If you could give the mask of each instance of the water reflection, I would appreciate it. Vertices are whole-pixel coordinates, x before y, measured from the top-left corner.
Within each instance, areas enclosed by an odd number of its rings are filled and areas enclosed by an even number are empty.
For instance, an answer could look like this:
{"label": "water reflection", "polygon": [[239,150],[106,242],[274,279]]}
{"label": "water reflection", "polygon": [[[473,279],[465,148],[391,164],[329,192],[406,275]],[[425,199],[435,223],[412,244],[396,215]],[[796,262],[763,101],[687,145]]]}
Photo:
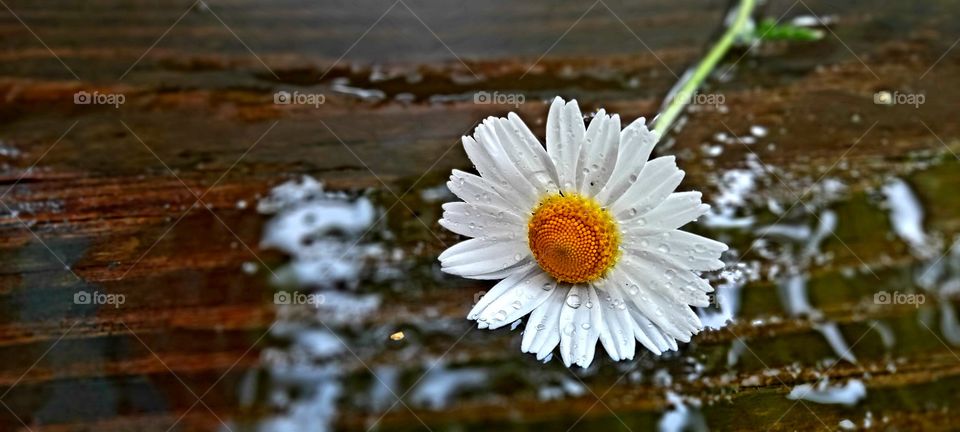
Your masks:
{"label": "water reflection", "polygon": [[[247,406],[267,407],[269,414],[241,427],[263,431],[326,430],[345,424],[379,428],[382,416],[409,408],[419,411],[448,410],[467,400],[495,404],[521,393],[545,404],[590,396],[590,379],[607,373],[627,376],[626,382],[653,386],[667,406],[656,423],[660,430],[707,430],[703,405],[714,402],[713,396],[682,394],[684,386],[717,376],[716,363],[703,357],[695,345],[663,356],[570,372],[551,363],[532,373],[524,363],[522,380],[516,380],[509,390],[501,388],[493,378],[517,373],[511,360],[491,363],[444,360],[426,355],[426,337],[437,334],[450,337],[450,313],[435,305],[425,305],[408,327],[396,328],[396,320],[375,320],[380,327],[371,329],[368,318],[382,312],[390,293],[377,283],[402,279],[404,290],[411,284],[404,268],[411,260],[379,222],[382,210],[366,197],[325,191],[321,183],[307,177],[279,185],[257,205],[259,212],[271,216],[264,228],[262,246],[287,253],[290,261],[269,275],[278,289],[323,295],[324,302],[314,305],[277,304],[277,318],[262,358],[263,370],[251,372],[242,387]],[[774,284],[784,316],[808,323],[830,348],[836,361],[858,361],[837,323],[827,318],[810,296],[811,272],[831,264],[835,256],[823,245],[835,242],[839,228],[857,221],[841,219],[839,209],[849,197],[844,183],[830,178],[813,183],[803,201],[795,204],[797,195],[784,193],[771,169],[763,165],[755,155],[747,155],[743,167],[718,173],[712,211],[695,229],[706,229],[738,246],[723,257],[728,266],[711,277],[716,290],[716,304],[697,311],[706,327],[719,330],[741,317],[748,284],[763,278]],[[948,254],[940,258],[938,238],[923,229],[924,214],[918,198],[906,182],[894,178],[879,190],[892,235],[903,240],[922,264],[914,276],[917,285],[933,295],[948,297],[960,291],[960,237]],[[818,403],[857,404],[866,397],[866,382],[857,378],[834,382],[824,379],[794,386],[788,397]],[[749,343],[737,339],[724,351],[719,364],[729,369],[720,375],[723,385],[759,386],[780,371],[768,370],[743,377],[736,372]],[[941,329],[947,342],[960,345],[960,327],[955,309],[949,302],[938,302]],[[896,344],[895,332],[886,322],[867,319],[888,350]],[[444,187],[420,189],[420,201],[435,206],[451,197]],[[397,350],[388,354],[410,361],[409,365],[390,364],[381,357],[392,342]],[[805,366],[796,364],[781,369],[797,375]],[[364,416],[360,419],[338,418],[344,413]],[[402,329],[405,335],[390,341],[390,337]],[[867,275],[874,270],[864,266],[861,273]],[[767,132],[754,130],[758,140]]]}
{"label": "water reflection", "polygon": [[[381,244],[365,241],[363,237],[375,222],[376,210],[366,197],[353,198],[344,193],[326,192],[321,183],[309,176],[276,186],[257,206],[259,212],[271,216],[264,229],[261,247],[277,249],[289,255],[290,262],[272,273],[272,281],[278,289],[308,293],[319,301],[297,305],[296,296],[287,296],[277,303],[276,321],[269,330],[273,343],[261,353],[262,371],[253,371],[244,386],[245,402],[250,405],[261,404],[278,413],[241,426],[264,431],[329,430],[336,418],[338,401],[343,395],[346,360],[361,360],[339,332],[376,312],[381,302],[379,294],[359,292],[359,281],[365,277],[382,279],[390,277],[392,265],[382,258],[389,255]],[[381,390],[373,389],[373,400],[384,400]]]}
{"label": "water reflection", "polygon": [[[911,253],[921,262],[914,274],[914,283],[934,299],[940,314],[939,326],[943,339],[951,345],[960,345],[960,320],[958,320],[956,308],[950,300],[960,293],[960,235],[956,238],[948,249],[941,253],[943,242],[939,235],[930,235],[924,228],[923,223],[925,215],[919,198],[908,183],[898,178],[892,178],[881,188],[885,199],[884,204],[888,210],[893,232],[909,246]],[[919,319],[926,321],[932,321],[931,311],[924,309]],[[932,323],[927,327],[936,327]]]}

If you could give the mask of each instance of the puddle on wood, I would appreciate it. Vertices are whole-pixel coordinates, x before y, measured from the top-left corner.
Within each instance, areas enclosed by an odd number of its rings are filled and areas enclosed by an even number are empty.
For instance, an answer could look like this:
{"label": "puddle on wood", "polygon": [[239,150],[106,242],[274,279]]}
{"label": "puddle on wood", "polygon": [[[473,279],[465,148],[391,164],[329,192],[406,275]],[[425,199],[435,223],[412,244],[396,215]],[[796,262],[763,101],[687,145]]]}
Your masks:
{"label": "puddle on wood", "polygon": [[[567,369],[552,355],[541,364],[519,350],[520,322],[498,331],[469,330],[471,323],[457,313],[466,311],[487,284],[444,276],[430,252],[458,241],[435,224],[442,202],[455,199],[442,184],[421,184],[399,204],[388,190],[374,189],[346,192],[325,190],[321,180],[307,176],[278,185],[256,207],[268,217],[260,246],[283,251],[290,261],[274,269],[249,268],[252,277],[267,277],[276,290],[277,316],[260,359],[263,367],[246,372],[239,397],[250,412],[273,413],[235,421],[235,426],[266,430],[352,426],[396,430],[416,427],[408,413],[459,413],[480,407],[510,411],[483,421],[441,416],[430,420],[456,428],[512,422],[551,425],[547,415],[511,409],[510,404],[526,400],[544,404],[588,398],[589,392],[611,387],[618,414],[663,430],[704,430],[713,416],[722,415],[743,389],[764,389],[749,397],[789,407],[793,401],[837,406],[845,428],[883,424],[890,396],[872,400],[873,387],[888,388],[900,363],[940,338],[952,345],[960,345],[960,328],[951,299],[960,288],[960,238],[934,227],[918,188],[952,176],[958,164],[946,155],[919,155],[900,175],[863,179],[845,162],[822,175],[795,176],[763,163],[748,152],[740,167],[713,174],[710,213],[685,229],[710,235],[732,245],[724,257],[727,268],[709,275],[717,288],[714,306],[697,310],[708,331],[678,351],[617,363],[598,355],[590,369]],[[687,163],[708,163],[721,153],[713,150],[683,156]],[[763,145],[766,127],[751,126],[751,145]],[[924,194],[947,200],[936,205],[960,206],[937,187]],[[610,423],[609,417],[582,419],[585,429]],[[727,146],[739,138],[718,134],[714,145]]]}

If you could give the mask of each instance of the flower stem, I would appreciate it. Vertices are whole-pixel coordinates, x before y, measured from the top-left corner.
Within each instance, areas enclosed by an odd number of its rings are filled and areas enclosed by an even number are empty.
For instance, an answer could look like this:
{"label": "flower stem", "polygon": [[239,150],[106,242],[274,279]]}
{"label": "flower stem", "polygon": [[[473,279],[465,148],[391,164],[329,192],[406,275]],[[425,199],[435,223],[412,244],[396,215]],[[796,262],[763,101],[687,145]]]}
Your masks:
{"label": "flower stem", "polygon": [[737,37],[742,34],[749,21],[757,0],[740,0],[736,8],[736,14],[734,19],[720,39],[694,69],[686,73],[667,96],[666,107],[653,122],[653,128],[663,136],[668,132],[680,113],[691,99],[696,91],[726,53]]}

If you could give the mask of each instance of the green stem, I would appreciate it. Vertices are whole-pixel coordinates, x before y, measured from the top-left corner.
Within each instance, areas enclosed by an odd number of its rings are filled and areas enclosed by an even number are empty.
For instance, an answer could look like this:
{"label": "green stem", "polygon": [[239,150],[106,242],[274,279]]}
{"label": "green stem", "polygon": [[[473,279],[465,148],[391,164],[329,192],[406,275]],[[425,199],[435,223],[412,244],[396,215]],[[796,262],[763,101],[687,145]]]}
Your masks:
{"label": "green stem", "polygon": [[696,91],[726,53],[735,40],[743,31],[749,20],[757,0],[740,0],[734,21],[727,29],[720,39],[710,50],[705,57],[696,67],[692,74],[687,75],[679,88],[668,102],[669,104],[653,122],[653,128],[663,136],[667,133],[680,113],[691,99]]}

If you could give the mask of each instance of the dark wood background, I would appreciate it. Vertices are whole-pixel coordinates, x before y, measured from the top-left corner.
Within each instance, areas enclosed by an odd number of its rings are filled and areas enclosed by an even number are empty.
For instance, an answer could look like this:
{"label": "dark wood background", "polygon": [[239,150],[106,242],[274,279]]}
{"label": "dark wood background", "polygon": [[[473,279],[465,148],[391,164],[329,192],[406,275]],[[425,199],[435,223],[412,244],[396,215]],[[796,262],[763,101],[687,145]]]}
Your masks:
{"label": "dark wood background", "polygon": [[[208,430],[270,414],[260,405],[242,407],[237,397],[243,376],[260,368],[265,332],[276,318],[267,272],[243,273],[242,262],[279,267],[287,257],[258,246],[265,217],[255,211],[257,199],[281,182],[305,173],[323,179],[332,190],[366,191],[387,214],[410,271],[406,284],[383,290],[383,306],[350,331],[371,335],[354,346],[368,365],[398,365],[408,386],[428,367],[418,359],[444,356],[451,365],[476,365],[495,371],[494,390],[439,409],[397,407],[379,422],[380,430],[432,430],[584,429],[648,429],[667,406],[661,385],[617,380],[626,369],[599,358],[599,370],[579,374],[591,393],[543,402],[523,379],[541,368],[560,371],[556,361],[544,367],[520,351],[516,333],[472,331],[448,354],[447,349],[470,325],[464,318],[473,294],[489,283],[430,277],[437,253],[457,239],[436,224],[440,203],[422,201],[418,190],[443,184],[451,169],[470,167],[457,141],[485,116],[505,114],[512,106],[472,104],[476,91],[516,92],[528,98],[517,110],[540,136],[550,96],[577,97],[585,112],[602,106],[627,118],[654,115],[664,94],[716,34],[727,4],[719,1],[451,2],[428,0],[338,2],[217,0],[206,1],[3,1],[0,10],[0,179],[0,351],[0,428],[7,430],[166,430],[179,418],[177,430]],[[638,362],[646,377],[663,368],[675,377],[672,389],[708,400],[702,411],[715,429],[836,429],[840,419],[861,420],[870,411],[877,427],[948,429],[957,420],[960,357],[940,338],[936,320],[911,307],[877,309],[866,304],[879,287],[907,290],[919,261],[890,231],[885,215],[870,207],[878,188],[891,174],[905,177],[925,202],[927,228],[949,239],[960,230],[960,175],[950,150],[960,150],[957,110],[960,93],[958,2],[774,1],[762,6],[757,16],[790,18],[815,13],[834,22],[820,42],[769,42],[750,50],[736,49],[724,60],[732,72],[707,88],[725,96],[727,110],[693,112],[663,152],[684,155],[685,188],[704,189],[708,203],[716,192],[715,173],[744,166],[749,149],[735,145],[706,162],[700,147],[718,132],[744,134],[754,123],[768,126],[775,148],[760,147],[759,157],[790,183],[814,179],[843,155],[844,163],[831,174],[848,184],[850,199],[836,205],[839,238],[825,242],[833,260],[811,270],[810,297],[856,346],[857,364],[823,362],[831,353],[812,320],[787,318],[769,280],[747,284],[742,313],[729,329],[700,334],[686,355]],[[866,376],[868,399],[855,408],[805,403],[795,408],[785,396],[792,385],[816,381],[823,371],[836,380]],[[385,336],[425,317],[444,325],[446,330],[420,334],[414,355]],[[363,430],[382,414],[360,408],[349,399],[338,404],[337,430]],[[80,289],[126,295],[120,308],[79,308],[71,298]],[[273,93],[282,89],[326,94],[320,107],[273,104]],[[874,105],[876,90],[925,93],[921,107]],[[367,388],[370,374],[355,358],[346,357],[345,394]],[[121,107],[74,104],[73,95],[78,91],[125,94]],[[734,369],[723,364],[728,347],[740,336],[753,348]],[[878,319],[892,326],[899,342],[890,350],[869,327]],[[383,98],[366,99],[335,90],[337,83],[382,92]],[[841,269],[861,266],[860,259],[880,277],[843,278]],[[690,358],[708,365],[699,379],[685,380]],[[741,251],[749,247],[749,238],[734,235],[730,242]],[[762,193],[790,196],[775,182]]]}

